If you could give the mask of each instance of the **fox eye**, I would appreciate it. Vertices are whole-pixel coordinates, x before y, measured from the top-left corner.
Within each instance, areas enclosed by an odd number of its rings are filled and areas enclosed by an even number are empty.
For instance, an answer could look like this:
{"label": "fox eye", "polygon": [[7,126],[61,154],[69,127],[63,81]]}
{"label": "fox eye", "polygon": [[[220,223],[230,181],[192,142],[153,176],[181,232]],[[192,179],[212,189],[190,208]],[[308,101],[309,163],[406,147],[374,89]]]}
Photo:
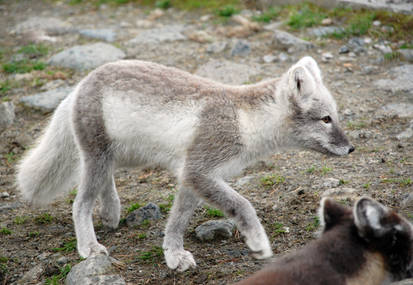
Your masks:
{"label": "fox eye", "polygon": [[320,119],[322,120],[322,121],[327,124],[330,123],[331,123],[332,120],[330,116],[326,116]]}

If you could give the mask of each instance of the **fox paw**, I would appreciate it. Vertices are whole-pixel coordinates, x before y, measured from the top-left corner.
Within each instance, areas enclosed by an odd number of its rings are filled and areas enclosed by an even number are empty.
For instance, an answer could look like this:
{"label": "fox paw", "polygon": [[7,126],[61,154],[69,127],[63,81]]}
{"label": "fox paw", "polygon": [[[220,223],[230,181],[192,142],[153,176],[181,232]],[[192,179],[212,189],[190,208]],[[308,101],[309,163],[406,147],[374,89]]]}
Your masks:
{"label": "fox paw", "polygon": [[246,237],[246,243],[252,252],[252,256],[257,259],[264,259],[269,258],[273,255],[269,240],[265,233],[260,233],[262,234],[256,234],[249,236]]}
{"label": "fox paw", "polygon": [[95,244],[89,244],[89,246],[84,247],[78,245],[78,250],[79,254],[82,258],[86,258],[90,256],[98,255],[102,254],[109,255],[107,249],[102,245],[98,243],[93,243]]}
{"label": "fox paw", "polygon": [[168,249],[164,251],[164,253],[166,262],[169,268],[174,269],[175,269],[180,272],[182,272],[190,268],[194,268],[196,267],[196,263],[194,259],[192,254],[188,251],[182,249],[180,250],[168,250]]}

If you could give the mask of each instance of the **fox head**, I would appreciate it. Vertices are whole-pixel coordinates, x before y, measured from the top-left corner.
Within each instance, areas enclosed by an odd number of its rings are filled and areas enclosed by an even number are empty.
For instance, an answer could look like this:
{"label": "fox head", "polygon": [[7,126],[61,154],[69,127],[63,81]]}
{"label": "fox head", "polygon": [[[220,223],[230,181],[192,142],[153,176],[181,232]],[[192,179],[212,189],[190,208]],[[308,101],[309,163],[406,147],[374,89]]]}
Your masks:
{"label": "fox head", "polygon": [[285,78],[288,85],[288,99],[290,107],[290,119],[292,130],[292,143],[298,147],[314,150],[322,153],[334,155],[345,155],[354,151],[354,147],[349,142],[339,124],[338,118],[337,107],[334,99],[328,90],[323,84],[320,70],[316,62],[313,58],[307,56],[303,58],[290,68]]}
{"label": "fox head", "polygon": [[[360,240],[363,246],[365,251],[377,252],[381,257],[385,264],[385,269],[391,281],[399,281],[413,276],[413,227],[407,220],[381,204],[367,197],[363,197],[356,202],[352,211],[329,198],[324,198],[321,202],[321,206],[319,212],[322,236],[328,232],[336,231],[341,227],[345,227],[351,230],[354,240]],[[347,252],[354,252],[353,243],[348,243],[345,247]],[[343,243],[343,241],[337,241],[338,244]]]}

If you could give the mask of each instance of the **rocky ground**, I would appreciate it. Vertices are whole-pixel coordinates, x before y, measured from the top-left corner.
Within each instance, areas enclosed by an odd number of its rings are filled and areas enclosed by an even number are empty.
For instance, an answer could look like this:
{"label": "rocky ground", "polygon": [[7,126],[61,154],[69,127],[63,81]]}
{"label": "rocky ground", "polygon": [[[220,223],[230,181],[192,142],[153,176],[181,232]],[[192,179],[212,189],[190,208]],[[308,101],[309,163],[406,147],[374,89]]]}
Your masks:
{"label": "rocky ground", "polygon": [[[294,151],[277,154],[259,163],[231,181],[233,187],[252,202],[270,238],[275,255],[300,247],[313,238],[318,225],[316,213],[321,196],[329,195],[349,205],[358,197],[368,195],[413,219],[413,196],[409,195],[413,187],[413,91],[412,37],[399,26],[372,18],[366,33],[343,33],[347,25],[338,18],[324,16],[314,27],[293,29],[285,13],[270,16],[267,24],[257,16],[264,15],[250,7],[231,17],[222,17],[208,10],[189,11],[172,8],[164,10],[135,4],[116,5],[70,4],[60,1],[23,1],[0,1],[0,58],[2,65],[0,82],[0,284],[63,284],[68,272],[81,261],[75,249],[75,237],[71,215],[71,206],[76,192],[44,209],[32,209],[22,201],[14,184],[15,165],[23,153],[39,135],[53,109],[90,70],[106,62],[124,58],[148,60],[179,68],[229,84],[248,84],[280,75],[302,56],[311,55],[319,62],[325,82],[337,100],[343,127],[357,150],[349,156],[340,158],[303,151]],[[122,204],[122,223],[117,230],[107,231],[96,216],[95,223],[98,240],[108,248],[114,260],[97,260],[95,266],[106,272],[100,284],[225,284],[239,280],[262,267],[265,262],[253,260],[239,234],[230,221],[223,221],[222,237],[199,236],[198,226],[207,221],[224,219],[221,212],[206,205],[198,209],[185,236],[185,248],[194,254],[198,267],[183,273],[177,273],[168,269],[163,259],[161,247],[166,218],[176,191],[176,180],[161,169],[149,170],[122,169],[116,173],[116,183]],[[74,276],[78,269],[73,269],[67,284],[77,283]]]}

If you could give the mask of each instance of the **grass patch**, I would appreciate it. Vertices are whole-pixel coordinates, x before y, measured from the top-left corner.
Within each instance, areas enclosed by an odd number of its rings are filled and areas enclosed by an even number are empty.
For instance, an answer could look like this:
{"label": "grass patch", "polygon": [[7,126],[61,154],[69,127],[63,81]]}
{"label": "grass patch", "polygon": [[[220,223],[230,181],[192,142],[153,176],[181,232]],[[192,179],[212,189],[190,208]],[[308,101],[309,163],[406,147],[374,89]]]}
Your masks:
{"label": "grass patch", "polygon": [[367,34],[373,22],[376,18],[376,14],[373,12],[365,12],[367,13],[357,14],[350,18],[349,23],[348,21],[348,26],[346,29],[347,33],[354,36],[359,36]]}
{"label": "grass patch", "polygon": [[52,251],[57,252],[72,252],[76,250],[76,240],[77,239],[73,238],[69,240],[65,242],[64,242],[62,246],[57,248],[52,248]]}
{"label": "grass patch", "polygon": [[174,195],[173,194],[169,194],[171,195],[168,195],[167,200],[168,201],[167,203],[163,203],[159,204],[159,207],[162,213],[168,213],[170,210],[173,204],[174,199]]}
{"label": "grass patch", "polygon": [[8,235],[12,234],[12,231],[5,227],[2,227],[0,230],[0,234],[3,235]]}
{"label": "grass patch", "polygon": [[280,9],[278,8],[272,7],[258,15],[253,16],[252,19],[257,22],[269,23],[270,22],[278,17],[280,13]]}
{"label": "grass patch", "polygon": [[140,254],[138,258],[146,263],[153,263],[161,261],[163,256],[163,250],[162,248],[158,246],[154,246],[150,251],[145,251]]}
{"label": "grass patch", "polygon": [[305,230],[309,232],[311,231],[315,231],[319,226],[320,225],[320,221],[318,216],[316,216],[312,219],[314,220],[306,226]]}
{"label": "grass patch", "polygon": [[38,216],[34,219],[37,224],[48,224],[52,222],[53,218],[49,213],[44,213]]}
{"label": "grass patch", "polygon": [[56,275],[51,276],[51,277],[46,279],[44,284],[47,285],[56,285],[63,284],[63,283],[66,278],[66,277],[71,270],[71,266],[70,263],[59,269],[60,273]]}
{"label": "grass patch", "polygon": [[273,231],[274,236],[278,236],[279,235],[287,232],[282,223],[275,223],[272,225]]}
{"label": "grass patch", "polygon": [[131,204],[127,209],[127,212],[128,214],[142,207],[143,206],[138,203],[133,203],[135,204]]}
{"label": "grass patch", "polygon": [[20,225],[26,223],[26,222],[28,218],[27,216],[19,216],[15,217],[14,221],[13,221],[16,225]]}
{"label": "grass patch", "polygon": [[10,90],[12,89],[11,81],[7,80],[5,81],[0,82],[0,95],[4,95],[5,94]]}
{"label": "grass patch", "polygon": [[227,5],[220,8],[216,11],[217,15],[221,17],[228,18],[234,15],[239,13],[239,11],[235,6],[231,5]]}
{"label": "grass patch", "polygon": [[383,55],[385,60],[388,61],[390,61],[399,60],[401,55],[400,54],[400,53],[396,51],[392,51],[394,52],[386,53]]}
{"label": "grass patch", "polygon": [[388,183],[395,184],[399,184],[399,186],[404,187],[410,186],[413,185],[413,180],[410,178],[385,178],[381,180],[381,183]]}
{"label": "grass patch", "polygon": [[361,122],[357,122],[349,121],[346,126],[350,130],[360,130],[366,128],[367,126],[366,122],[360,121]]}
{"label": "grass patch", "polygon": [[212,217],[224,217],[224,213],[220,210],[212,207],[205,206],[207,216]]}
{"label": "grass patch", "polygon": [[304,5],[296,7],[292,7],[290,13],[287,23],[290,27],[296,30],[307,27],[315,26],[320,24],[323,19],[328,16],[317,6],[308,4],[304,4]]}
{"label": "grass patch", "polygon": [[41,44],[38,45],[32,44],[21,47],[18,51],[18,53],[24,54],[30,58],[34,58],[43,56],[47,55],[48,51],[48,48],[45,46]]}
{"label": "grass patch", "polygon": [[26,59],[22,59],[24,60],[13,61],[6,63],[2,65],[3,71],[7,73],[27,73],[32,71],[33,70],[44,70],[46,67],[46,63],[45,63],[41,61],[30,61]]}
{"label": "grass patch", "polygon": [[9,164],[14,162],[16,159],[16,154],[14,152],[10,152],[5,155],[5,156],[7,160],[7,161]]}
{"label": "grass patch", "polygon": [[172,5],[171,6],[171,1],[169,0],[162,0],[160,1],[156,1],[155,5],[157,8],[164,9],[164,10],[169,9]]}
{"label": "grass patch", "polygon": [[267,187],[271,187],[275,185],[281,184],[285,182],[285,177],[280,175],[274,174],[270,174],[272,175],[269,175],[262,177],[260,181],[262,186]]}
{"label": "grass patch", "polygon": [[413,44],[403,43],[405,44],[403,44],[398,48],[403,49],[413,49]]}

